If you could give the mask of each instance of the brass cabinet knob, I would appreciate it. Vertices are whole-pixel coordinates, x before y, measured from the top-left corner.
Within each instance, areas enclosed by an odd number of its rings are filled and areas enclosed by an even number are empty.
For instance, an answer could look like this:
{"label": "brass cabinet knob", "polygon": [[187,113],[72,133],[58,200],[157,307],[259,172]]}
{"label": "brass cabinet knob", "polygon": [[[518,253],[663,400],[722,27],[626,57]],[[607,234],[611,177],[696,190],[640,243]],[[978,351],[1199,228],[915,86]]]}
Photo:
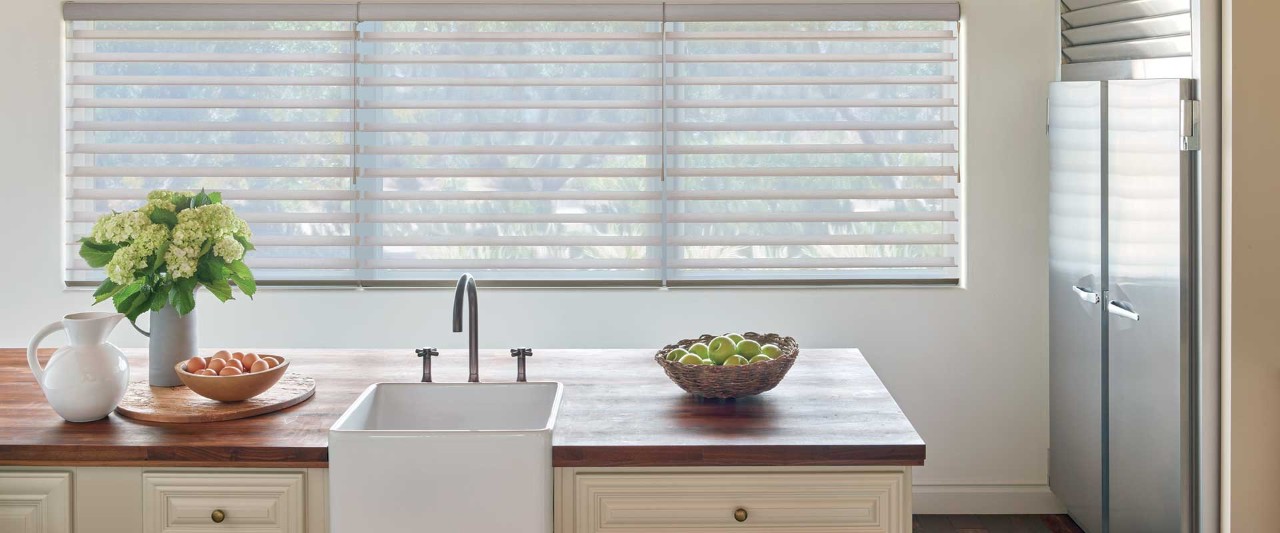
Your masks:
{"label": "brass cabinet knob", "polygon": [[226,519],[226,514],[223,510],[219,509],[215,509],[211,514],[211,520],[215,523],[221,523]]}
{"label": "brass cabinet knob", "polygon": [[734,513],[734,517],[736,521],[741,522],[745,522],[748,517],[748,512],[742,508],[738,508]]}

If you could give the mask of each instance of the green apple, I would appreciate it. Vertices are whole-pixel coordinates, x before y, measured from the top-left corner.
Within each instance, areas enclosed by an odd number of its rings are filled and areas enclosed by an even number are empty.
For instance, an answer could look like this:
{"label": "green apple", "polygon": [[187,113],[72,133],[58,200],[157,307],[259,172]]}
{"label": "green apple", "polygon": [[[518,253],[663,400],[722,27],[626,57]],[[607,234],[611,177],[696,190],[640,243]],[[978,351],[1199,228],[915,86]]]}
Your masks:
{"label": "green apple", "polygon": [[753,357],[762,353],[762,347],[757,341],[751,340],[742,340],[736,344],[736,350],[739,355],[749,358]]}
{"label": "green apple", "polygon": [[666,357],[666,360],[671,361],[678,361],[682,357],[690,352],[682,348],[677,348],[670,351]]}
{"label": "green apple", "polygon": [[766,344],[761,347],[760,353],[768,356],[771,358],[778,358],[781,354],[781,349],[777,345],[773,344]]}
{"label": "green apple", "polygon": [[708,357],[718,365],[722,365],[730,356],[737,354],[736,345],[730,338],[721,336],[710,340]]}
{"label": "green apple", "polygon": [[696,343],[689,347],[688,352],[696,354],[702,358],[707,358],[709,354],[709,347],[707,344],[699,342],[700,343]]}
{"label": "green apple", "polygon": [[748,362],[753,364],[755,363],[766,362],[774,359],[764,354],[760,354],[751,358]]}
{"label": "green apple", "polygon": [[707,364],[703,361],[707,361],[697,355],[692,353],[687,353],[678,360],[679,363],[694,365],[698,365]]}
{"label": "green apple", "polygon": [[736,343],[740,342],[745,339],[742,335],[735,333],[727,333],[722,336],[728,337]]}
{"label": "green apple", "polygon": [[734,355],[728,358],[727,358],[723,365],[724,366],[736,366],[747,365],[750,361],[746,358],[741,355]]}

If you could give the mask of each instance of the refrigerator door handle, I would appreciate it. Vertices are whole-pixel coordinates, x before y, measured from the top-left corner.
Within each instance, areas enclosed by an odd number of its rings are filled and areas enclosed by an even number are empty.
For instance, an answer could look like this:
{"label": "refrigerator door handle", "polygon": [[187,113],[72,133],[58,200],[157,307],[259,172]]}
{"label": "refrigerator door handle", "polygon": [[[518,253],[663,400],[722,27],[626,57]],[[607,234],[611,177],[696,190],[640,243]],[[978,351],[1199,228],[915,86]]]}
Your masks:
{"label": "refrigerator door handle", "polygon": [[1132,309],[1132,305],[1126,302],[1115,300],[1109,300],[1107,308],[1108,312],[1114,315],[1135,321],[1139,321],[1141,315]]}
{"label": "refrigerator door handle", "polygon": [[1072,289],[1079,298],[1084,301],[1093,304],[1097,304],[1101,302],[1101,298],[1099,294],[1077,285],[1073,285]]}

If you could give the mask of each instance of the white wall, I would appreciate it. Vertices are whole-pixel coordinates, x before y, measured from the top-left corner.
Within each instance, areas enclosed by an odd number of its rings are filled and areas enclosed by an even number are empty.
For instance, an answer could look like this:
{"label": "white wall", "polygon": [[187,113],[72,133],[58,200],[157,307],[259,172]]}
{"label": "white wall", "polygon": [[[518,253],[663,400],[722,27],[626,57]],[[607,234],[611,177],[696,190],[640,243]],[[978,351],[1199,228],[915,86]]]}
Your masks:
{"label": "white wall", "polygon": [[[1056,77],[1056,4],[1054,0],[965,0],[963,28],[965,115],[964,175],[967,227],[967,282],[965,288],[876,288],[657,290],[487,290],[482,293],[481,343],[487,347],[654,347],[692,334],[733,330],[779,331],[796,336],[805,347],[861,347],[928,444],[928,464],[916,472],[920,510],[1031,512],[1053,510],[1057,504],[1047,492],[1048,400],[1047,329],[1047,151],[1045,133],[1047,83]],[[91,300],[87,292],[62,288],[60,263],[63,202],[61,172],[61,0],[8,0],[0,28],[0,71],[7,74],[0,91],[0,225],[6,234],[3,298],[0,302],[0,346],[22,346],[38,327],[66,313],[86,308]],[[202,345],[212,347],[402,348],[406,365],[416,364],[409,348],[426,345],[461,347],[465,336],[450,333],[448,311],[452,293],[446,290],[263,290],[256,300],[221,305],[203,295],[198,305]],[[123,346],[143,346],[143,339],[123,325],[112,340]]]}

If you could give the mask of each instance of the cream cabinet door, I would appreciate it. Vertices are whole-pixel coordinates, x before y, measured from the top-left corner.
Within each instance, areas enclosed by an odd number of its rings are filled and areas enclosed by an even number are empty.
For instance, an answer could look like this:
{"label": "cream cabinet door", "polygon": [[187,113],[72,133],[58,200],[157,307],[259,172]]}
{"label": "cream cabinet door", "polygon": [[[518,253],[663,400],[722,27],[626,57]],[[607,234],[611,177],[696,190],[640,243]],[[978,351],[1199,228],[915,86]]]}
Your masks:
{"label": "cream cabinet door", "polygon": [[144,472],[143,477],[143,497],[144,533],[200,533],[209,532],[302,533],[305,528],[304,500],[305,476],[302,472],[275,473]]}
{"label": "cream cabinet door", "polygon": [[67,472],[32,472],[0,472],[0,532],[9,533],[71,533],[71,474]]}
{"label": "cream cabinet door", "polygon": [[572,479],[572,528],[566,528],[565,533],[661,532],[666,533],[711,533],[752,531],[776,533],[896,533],[909,531],[910,527],[904,494],[909,488],[908,475],[900,471],[872,472],[789,472],[768,472],[649,473],[579,472]]}

